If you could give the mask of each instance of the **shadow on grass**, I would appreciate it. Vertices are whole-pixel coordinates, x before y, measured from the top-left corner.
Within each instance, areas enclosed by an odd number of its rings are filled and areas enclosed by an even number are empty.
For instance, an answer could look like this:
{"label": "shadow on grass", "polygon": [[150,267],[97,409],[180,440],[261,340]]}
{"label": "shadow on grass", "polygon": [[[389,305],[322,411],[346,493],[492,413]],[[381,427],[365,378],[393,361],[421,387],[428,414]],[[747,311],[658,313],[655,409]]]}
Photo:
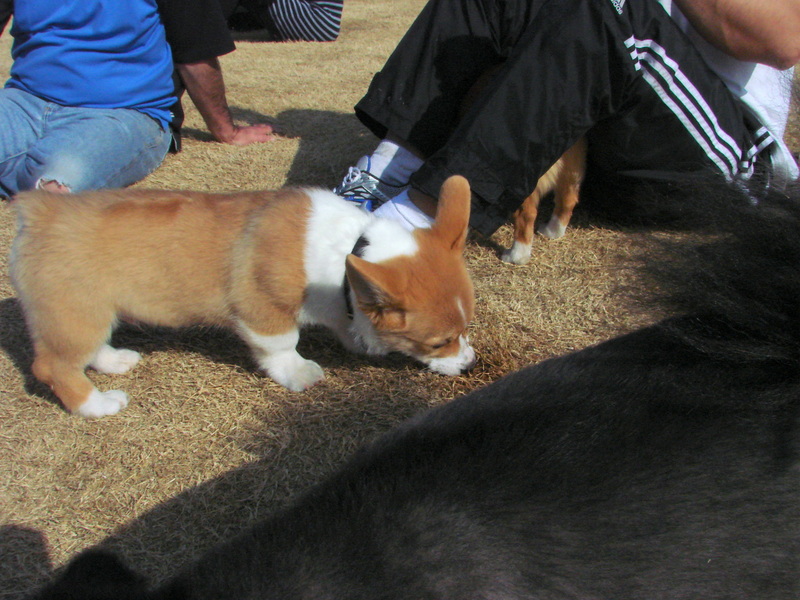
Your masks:
{"label": "shadow on grass", "polygon": [[26,326],[20,303],[16,298],[6,298],[0,302],[0,349],[8,356],[14,367],[24,378],[24,388],[26,393],[41,396],[58,405],[58,401],[46,385],[42,384],[35,379],[32,373],[31,368],[33,361],[33,347]]}
{"label": "shadow on grass", "polygon": [[50,577],[52,570],[52,566],[48,553],[46,541],[41,533],[33,529],[17,525],[1,525],[0,530],[0,555],[4,564],[0,572],[0,598],[7,600],[14,598],[24,598],[34,591],[37,583],[46,581]]}
{"label": "shadow on grass", "polygon": [[[283,185],[316,185],[331,189],[339,183],[349,167],[355,163],[359,157],[372,151],[379,141],[359,122],[354,113],[343,113],[310,109],[289,109],[275,116],[264,115],[246,108],[230,107],[235,122],[250,125],[260,123],[272,123],[283,137],[299,139],[299,147]],[[183,138],[208,143],[216,143],[208,131],[184,126],[182,132]]]}
{"label": "shadow on grass", "polygon": [[[182,492],[135,519],[122,525],[98,545],[118,553],[132,567],[154,583],[169,577],[220,541],[227,539],[268,517],[338,467],[361,445],[427,407],[425,399],[389,397],[384,394],[366,395],[356,403],[342,393],[341,397],[326,398],[324,402],[301,402],[288,404],[280,416],[280,434],[276,435],[276,415],[266,411],[236,441],[257,457],[255,460]],[[12,527],[0,532],[0,556],[14,556],[15,569],[0,568],[0,590],[15,590],[12,594],[1,596],[5,600],[23,600],[56,574],[46,549],[46,542],[38,532],[20,527]]]}

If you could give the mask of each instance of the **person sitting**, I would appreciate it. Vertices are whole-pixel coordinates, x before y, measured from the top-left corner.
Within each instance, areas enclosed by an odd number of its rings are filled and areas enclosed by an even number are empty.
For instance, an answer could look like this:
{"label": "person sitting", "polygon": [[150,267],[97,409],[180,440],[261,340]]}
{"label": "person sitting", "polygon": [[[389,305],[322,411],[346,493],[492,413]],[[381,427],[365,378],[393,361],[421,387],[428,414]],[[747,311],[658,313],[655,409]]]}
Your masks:
{"label": "person sitting", "polygon": [[229,19],[229,26],[236,31],[267,30],[270,41],[309,41],[328,42],[337,40],[340,32],[343,0],[227,0],[232,3],[234,9]]}
{"label": "person sitting", "polygon": [[[749,0],[533,0],[430,0],[355,106],[356,117],[381,140],[374,152],[361,158],[334,191],[360,204],[382,204],[375,212],[396,219],[410,228],[429,225],[440,184],[453,173],[466,176],[473,190],[472,227],[490,236],[534,189],[540,176],[583,135],[588,141],[587,182],[615,195],[645,183],[684,182],[712,177],[776,187],[798,178],[798,167],[782,139],[788,116],[793,76],[791,68],[800,58],[800,0],[777,0],[753,3]],[[467,91],[491,68],[495,72],[465,115],[460,116]]]}
{"label": "person sitting", "polygon": [[170,145],[171,108],[175,101],[172,79],[173,63],[155,0],[121,0],[111,3],[98,0],[65,3],[58,0],[0,0],[0,32],[14,14],[10,32],[14,39],[11,52],[13,60],[8,81],[0,93],[0,194],[9,196],[26,189],[38,188],[63,193],[99,188],[127,186],[145,177],[162,162]]}

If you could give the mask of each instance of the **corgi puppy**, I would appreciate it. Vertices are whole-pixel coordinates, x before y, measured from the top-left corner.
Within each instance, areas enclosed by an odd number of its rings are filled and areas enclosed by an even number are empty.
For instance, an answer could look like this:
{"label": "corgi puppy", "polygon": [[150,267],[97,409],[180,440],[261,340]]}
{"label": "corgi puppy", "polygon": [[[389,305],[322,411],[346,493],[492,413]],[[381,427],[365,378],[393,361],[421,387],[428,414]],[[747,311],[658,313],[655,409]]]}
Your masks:
{"label": "corgi puppy", "polygon": [[[501,260],[518,265],[528,264],[531,256],[535,224],[541,199],[549,193],[555,190],[555,205],[553,215],[547,224],[539,227],[538,232],[552,240],[563,236],[579,199],[579,190],[585,174],[587,145],[585,138],[581,138],[570,148],[540,177],[534,190],[523,202],[512,216],[514,232],[512,246],[501,254]],[[491,79],[502,65],[494,65],[483,72],[466,92],[460,108],[458,118],[463,119],[470,108],[477,102],[480,95],[491,83]]]}
{"label": "corgi puppy", "polygon": [[467,327],[473,315],[474,291],[462,257],[469,217],[470,190],[465,178],[451,177],[443,186],[433,227],[409,232],[395,222],[375,217],[321,188],[218,194],[185,191],[109,190],[72,195],[56,195],[38,191],[20,193],[14,200],[18,226],[12,249],[10,271],[34,346],[33,375],[49,386],[69,411],[90,419],[115,414],[129,403],[123,391],[98,391],[84,373],[87,366],[104,373],[125,373],[141,359],[137,352],[108,345],[114,326],[122,320],[175,328],[195,324],[232,327],[250,346],[258,364],[273,380],[293,391],[305,390],[324,378],[321,367],[297,354],[300,327],[314,323],[330,328],[347,349],[376,356],[398,350],[442,374],[455,375],[474,366],[475,354],[467,339]]}
{"label": "corgi puppy", "polygon": [[534,226],[538,213],[538,207],[542,197],[554,190],[554,211],[547,224],[540,225],[537,231],[542,235],[551,239],[556,239],[563,236],[572,216],[573,211],[579,200],[580,187],[585,174],[586,154],[587,144],[585,138],[581,138],[559,158],[559,159],[538,181],[535,189],[523,202],[513,215],[513,242],[511,247],[503,252],[501,259],[506,262],[519,265],[527,264],[530,260],[534,233]]}

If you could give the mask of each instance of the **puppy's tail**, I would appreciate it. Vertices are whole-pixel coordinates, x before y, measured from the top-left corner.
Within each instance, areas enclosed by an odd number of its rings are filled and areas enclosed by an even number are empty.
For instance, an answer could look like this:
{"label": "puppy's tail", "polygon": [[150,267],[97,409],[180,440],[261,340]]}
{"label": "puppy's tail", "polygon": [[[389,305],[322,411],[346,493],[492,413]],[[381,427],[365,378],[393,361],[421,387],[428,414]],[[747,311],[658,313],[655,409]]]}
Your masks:
{"label": "puppy's tail", "polygon": [[682,234],[660,241],[656,253],[647,255],[644,271],[652,287],[659,290],[657,301],[686,317],[668,322],[672,332],[704,354],[728,361],[781,365],[783,373],[800,377],[800,187],[796,186],[785,192],[771,192],[755,203],[747,192],[732,186],[719,186],[693,190],[685,199],[681,216],[702,224],[703,235]]}

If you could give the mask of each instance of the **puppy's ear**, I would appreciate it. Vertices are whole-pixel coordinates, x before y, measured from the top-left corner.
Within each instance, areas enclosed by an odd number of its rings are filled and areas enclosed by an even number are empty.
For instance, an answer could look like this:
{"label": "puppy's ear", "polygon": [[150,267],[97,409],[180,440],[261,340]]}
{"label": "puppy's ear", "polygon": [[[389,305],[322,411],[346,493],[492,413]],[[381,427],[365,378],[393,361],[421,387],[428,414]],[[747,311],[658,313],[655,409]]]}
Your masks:
{"label": "puppy's ear", "polygon": [[402,295],[407,285],[407,275],[403,269],[395,269],[384,265],[369,262],[351,253],[346,260],[346,275],[356,297],[360,309],[373,319],[378,318],[397,320],[405,313],[402,300]]}
{"label": "puppy's ear", "polygon": [[126,566],[113,554],[99,550],[89,550],[78,555],[58,578],[35,595],[31,600],[146,600],[148,596],[145,580]]}
{"label": "puppy's ear", "polygon": [[435,221],[430,230],[441,239],[448,248],[460,252],[464,249],[470,216],[471,194],[469,183],[463,176],[455,175],[445,180],[440,191]]}

